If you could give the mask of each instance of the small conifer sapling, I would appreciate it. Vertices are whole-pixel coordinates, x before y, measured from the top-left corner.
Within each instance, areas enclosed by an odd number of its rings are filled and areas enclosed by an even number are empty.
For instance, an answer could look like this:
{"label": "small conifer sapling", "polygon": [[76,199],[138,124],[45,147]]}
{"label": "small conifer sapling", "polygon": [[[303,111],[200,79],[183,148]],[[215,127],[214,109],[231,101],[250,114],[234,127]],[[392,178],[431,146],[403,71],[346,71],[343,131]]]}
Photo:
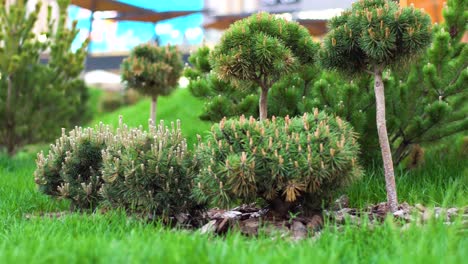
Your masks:
{"label": "small conifer sapling", "polygon": [[156,123],[157,100],[159,96],[164,96],[169,94],[176,88],[183,69],[183,63],[180,51],[174,46],[168,45],[164,47],[160,47],[153,43],[148,43],[137,46],[133,49],[129,57],[124,60],[122,64],[122,80],[126,82],[127,86],[135,89],[142,93],[151,97],[151,102],[150,117],[153,123]]}

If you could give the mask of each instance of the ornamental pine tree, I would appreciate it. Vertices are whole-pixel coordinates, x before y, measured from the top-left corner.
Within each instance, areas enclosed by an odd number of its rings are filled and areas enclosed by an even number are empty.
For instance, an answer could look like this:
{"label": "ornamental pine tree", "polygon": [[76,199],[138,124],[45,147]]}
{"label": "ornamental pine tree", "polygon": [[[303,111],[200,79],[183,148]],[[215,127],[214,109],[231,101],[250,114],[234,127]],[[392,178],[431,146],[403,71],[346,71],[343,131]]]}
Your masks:
{"label": "ornamental pine tree", "polygon": [[[465,87],[468,82],[468,53],[467,44],[460,41],[466,30],[467,15],[465,11],[468,3],[462,0],[449,0],[443,11],[445,23],[434,26],[432,44],[422,56],[412,62],[411,66],[403,69],[389,69],[383,77],[385,87],[386,115],[387,127],[390,144],[394,164],[413,163],[410,159],[410,154],[422,147],[438,143],[445,138],[468,129],[468,105],[464,102],[468,101],[468,91]],[[371,76],[364,75],[349,81],[333,72],[324,72],[319,80],[315,81],[312,90],[313,105],[343,118],[352,124],[356,131],[361,135],[359,139],[362,148],[361,159],[371,164],[377,160],[379,149],[379,145],[375,120],[375,103]]]}
{"label": "ornamental pine tree", "polygon": [[[235,85],[233,82],[229,81],[220,80],[212,70],[209,58],[211,52],[209,48],[204,46],[200,48],[189,57],[191,67],[187,67],[184,72],[184,76],[190,80],[188,87],[192,95],[205,101],[204,110],[199,119],[218,122],[225,117],[232,117],[244,115],[258,118],[259,110],[259,96],[254,93],[256,86],[250,82],[243,82],[239,85]],[[317,67],[313,65],[297,67],[294,71],[278,80],[269,90],[267,104],[268,111],[270,116],[283,117],[287,115],[291,116],[298,116],[308,111],[311,111],[314,99],[311,95],[313,84],[320,72]]]}
{"label": "ornamental pine tree", "polygon": [[[12,4],[6,4],[5,0],[0,0],[0,148],[5,147],[12,156],[18,148],[24,145],[47,141],[55,138],[62,127],[72,127],[89,117],[86,104],[88,96],[88,92],[84,82],[78,79],[83,68],[83,64],[86,53],[87,41],[76,51],[71,50],[72,43],[78,33],[75,21],[69,29],[66,25],[68,1],[64,0],[58,0],[59,16],[55,22],[52,16],[52,8],[48,5],[48,15],[46,21],[47,29],[42,32],[35,32],[35,28],[41,8],[40,0],[31,12],[26,11],[26,0],[17,0]],[[41,63],[40,58],[41,53],[48,53],[49,57],[47,63]]]}
{"label": "ornamental pine tree", "polygon": [[124,60],[122,64],[122,79],[129,88],[133,88],[145,95],[150,96],[152,100],[151,104],[150,117],[154,125],[156,121],[156,109],[158,96],[164,96],[169,94],[176,88],[183,69],[183,63],[181,54],[177,47],[168,45],[164,47],[160,47],[153,43],[148,43],[137,46],[133,49],[129,57]]}
{"label": "ornamental pine tree", "polygon": [[314,63],[317,48],[308,31],[297,23],[285,20],[266,13],[258,13],[235,23],[226,31],[220,42],[215,48],[210,57],[210,62],[214,71],[220,79],[233,82],[240,88],[239,82],[247,82],[253,85],[252,87],[260,87],[259,111],[260,121],[268,118],[267,106],[268,93],[274,83],[295,70],[301,65],[306,66]]}
{"label": "ornamental pine tree", "polygon": [[374,88],[376,103],[376,110],[377,128],[384,166],[385,174],[388,205],[392,212],[396,211],[398,205],[392,158],[386,124],[383,73],[386,67],[391,66],[397,67],[402,65],[408,60],[423,52],[430,43],[431,39],[431,24],[429,16],[421,11],[414,8],[401,8],[396,2],[381,0],[361,0],[353,4],[352,8],[344,12],[339,16],[332,19],[329,24],[330,30],[323,42],[323,47],[320,53],[322,62],[325,67],[335,69],[352,74],[367,72],[374,76]]}

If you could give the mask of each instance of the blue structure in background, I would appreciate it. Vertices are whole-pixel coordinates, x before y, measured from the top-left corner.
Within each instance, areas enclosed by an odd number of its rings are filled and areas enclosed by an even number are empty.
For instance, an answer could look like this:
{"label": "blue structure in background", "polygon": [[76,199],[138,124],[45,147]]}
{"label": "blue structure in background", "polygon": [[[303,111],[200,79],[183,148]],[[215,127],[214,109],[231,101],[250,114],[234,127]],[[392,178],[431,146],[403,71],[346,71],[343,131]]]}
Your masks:
{"label": "blue structure in background", "polygon": [[[116,22],[111,20],[107,20],[96,18],[93,26],[93,41],[90,47],[90,52],[107,52],[128,51],[136,45],[152,40],[155,36],[155,25],[151,23],[124,21]],[[201,42],[203,38],[202,24],[203,18],[202,13],[198,13],[187,16],[180,17],[159,22],[156,27],[160,44],[165,45],[166,43],[177,44],[197,44]],[[149,9],[161,12],[166,11],[195,10],[203,10],[203,0],[171,0],[163,1],[141,0],[120,0],[122,2]],[[80,34],[73,43],[73,48],[78,48],[87,37],[90,24],[90,12],[75,6],[70,6],[69,11],[70,20],[77,20]]]}

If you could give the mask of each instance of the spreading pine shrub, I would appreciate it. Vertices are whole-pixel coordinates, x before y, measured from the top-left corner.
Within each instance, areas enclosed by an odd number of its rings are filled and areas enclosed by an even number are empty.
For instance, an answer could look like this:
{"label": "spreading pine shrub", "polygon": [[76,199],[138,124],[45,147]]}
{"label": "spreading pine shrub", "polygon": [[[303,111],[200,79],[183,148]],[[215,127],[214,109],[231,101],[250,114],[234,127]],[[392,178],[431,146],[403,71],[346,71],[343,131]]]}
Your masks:
{"label": "spreading pine shrub", "polygon": [[36,159],[37,167],[35,173],[35,179],[40,191],[48,195],[71,200],[72,208],[79,210],[94,209],[100,201],[99,190],[102,184],[102,178],[100,172],[102,161],[102,151],[113,137],[110,128],[101,124],[95,128],[84,128],[78,127],[71,131],[68,135],[62,129],[62,136],[51,147],[47,156],[41,151]]}
{"label": "spreading pine shrub", "polygon": [[186,140],[182,135],[179,122],[169,130],[162,121],[157,127],[150,124],[149,132],[141,129],[130,129],[125,125],[121,124],[114,139],[114,143],[109,145],[103,153],[103,162],[102,173],[104,182],[101,193],[107,206],[125,209],[132,212],[151,214],[156,217],[166,219],[181,213],[195,213],[199,207],[191,197],[191,192],[197,167],[196,163],[192,154],[187,148]]}
{"label": "spreading pine shrub", "polygon": [[277,213],[283,214],[294,207],[300,205],[305,209],[319,209],[335,190],[356,178],[361,172],[356,160],[359,151],[356,136],[349,124],[337,117],[332,117],[315,109],[313,114],[306,114],[302,117],[266,120],[258,122],[252,117],[248,120],[244,117],[228,120],[224,119],[218,124],[214,125],[206,143],[199,146],[197,156],[202,164],[202,168],[197,179],[195,194],[200,201],[212,202],[216,205],[227,206],[234,202],[250,203],[260,198],[267,202]]}

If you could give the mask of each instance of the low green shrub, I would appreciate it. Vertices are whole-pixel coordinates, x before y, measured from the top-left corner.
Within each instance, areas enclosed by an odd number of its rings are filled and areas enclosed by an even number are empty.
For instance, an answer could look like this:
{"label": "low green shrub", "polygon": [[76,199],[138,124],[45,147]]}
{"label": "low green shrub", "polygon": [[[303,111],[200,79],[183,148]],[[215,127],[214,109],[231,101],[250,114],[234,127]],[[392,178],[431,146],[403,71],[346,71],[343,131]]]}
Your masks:
{"label": "low green shrub", "polygon": [[101,198],[98,193],[102,183],[102,179],[100,171],[102,162],[102,157],[101,152],[114,137],[109,127],[101,124],[94,129],[77,127],[67,135],[64,129],[62,131],[62,136],[51,146],[48,154],[46,156],[43,151],[39,153],[36,162],[37,167],[34,173],[35,177],[35,181],[38,186],[40,191],[48,195],[67,199],[71,201],[72,208],[77,210],[94,209],[98,204]]}
{"label": "low green shrub", "polygon": [[120,92],[105,92],[102,98],[101,99],[101,108],[103,112],[112,112],[116,110],[124,105],[124,102],[123,97]]}
{"label": "low green shrub", "polygon": [[191,192],[197,170],[197,163],[192,154],[187,148],[186,140],[182,135],[179,122],[170,129],[162,123],[158,126],[150,126],[149,131],[145,131],[140,128],[136,129],[131,129],[121,123],[114,139],[114,143],[109,145],[103,153],[103,162],[102,173],[104,182],[101,192],[105,202],[108,206],[116,208],[124,208],[133,212],[150,214],[165,219],[181,213],[195,213],[200,206],[191,198]]}
{"label": "low green shrub", "polygon": [[121,107],[126,106],[133,105],[140,101],[143,97],[139,92],[133,89],[126,89],[124,93],[117,91],[106,91],[101,98],[100,105],[103,112],[112,112],[116,110]]}
{"label": "low green shrub", "polygon": [[319,209],[328,202],[332,193],[360,175],[361,170],[356,160],[359,150],[355,134],[349,124],[338,117],[332,117],[315,109],[313,114],[304,114],[304,117],[265,120],[257,121],[252,117],[248,120],[243,116],[239,119],[222,120],[219,124],[214,125],[206,143],[201,143],[198,148],[197,156],[202,168],[196,180],[195,196],[202,202],[212,202],[216,205],[227,207],[234,202],[250,203],[262,198],[277,213],[284,214],[300,205],[304,211]]}
{"label": "low green shrub", "polygon": [[123,95],[123,103],[126,105],[133,105],[139,102],[143,97],[137,90],[133,89],[129,88],[131,89],[126,89]]}

